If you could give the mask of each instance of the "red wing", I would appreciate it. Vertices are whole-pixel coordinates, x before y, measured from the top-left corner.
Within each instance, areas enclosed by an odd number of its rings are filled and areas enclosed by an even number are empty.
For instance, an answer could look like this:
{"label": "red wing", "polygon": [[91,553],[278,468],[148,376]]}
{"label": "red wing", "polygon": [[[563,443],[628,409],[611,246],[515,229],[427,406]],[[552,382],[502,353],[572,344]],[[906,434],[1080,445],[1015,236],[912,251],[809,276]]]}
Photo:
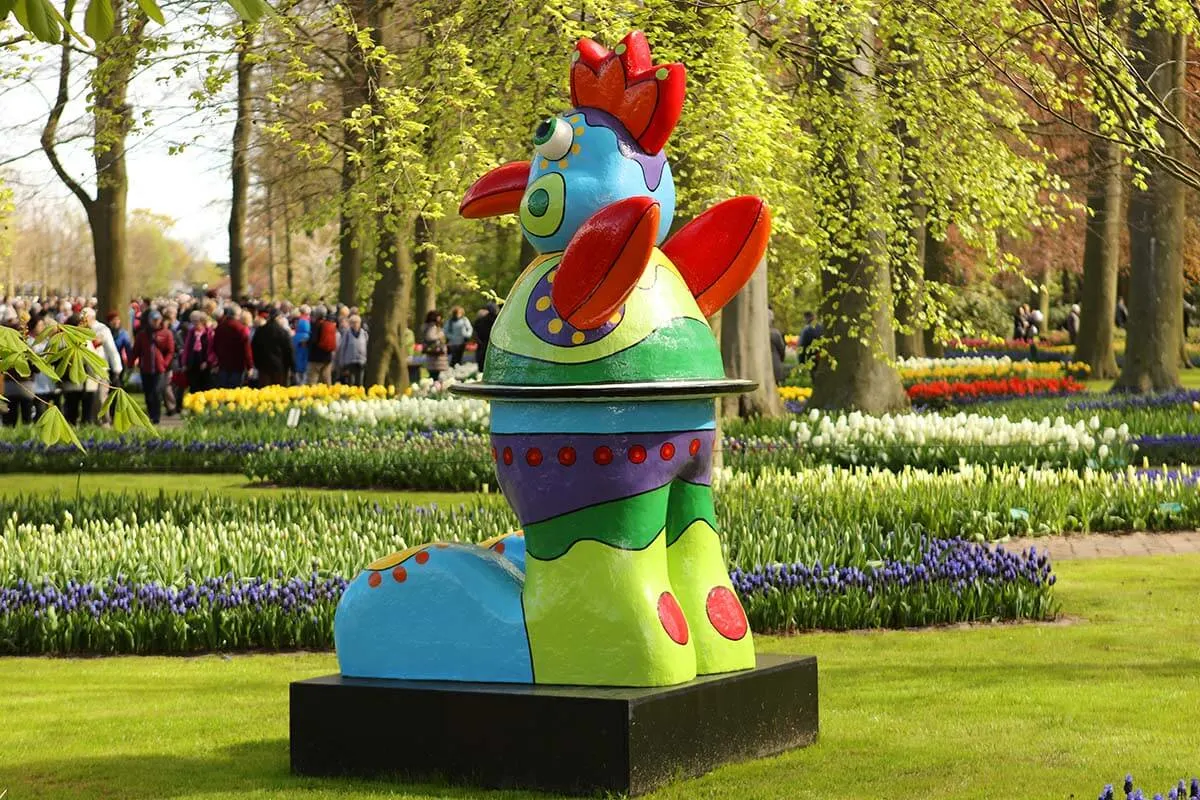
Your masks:
{"label": "red wing", "polygon": [[688,223],[663,245],[662,250],[680,271],[705,316],[712,316],[729,301],[750,278],[765,253],[770,232],[770,213],[764,201],[755,196],[739,196],[723,202],[709,209]]}
{"label": "red wing", "polygon": [[659,221],[659,205],[651,198],[642,196],[628,198],[612,203],[594,214],[579,227],[568,244],[555,274],[550,297],[556,310],[569,325],[585,330],[597,328],[609,319],[634,289],[648,262],[655,243]]}

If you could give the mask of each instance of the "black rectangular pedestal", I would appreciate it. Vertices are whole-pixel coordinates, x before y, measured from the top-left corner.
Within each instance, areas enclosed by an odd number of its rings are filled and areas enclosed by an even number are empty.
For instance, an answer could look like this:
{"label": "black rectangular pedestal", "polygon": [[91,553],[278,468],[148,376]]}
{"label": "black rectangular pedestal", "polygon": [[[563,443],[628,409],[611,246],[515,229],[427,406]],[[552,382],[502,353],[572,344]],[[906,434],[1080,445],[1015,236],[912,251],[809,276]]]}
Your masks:
{"label": "black rectangular pedestal", "polygon": [[814,742],[818,732],[817,664],[815,657],[760,655],[755,670],[701,678],[679,686],[645,689],[355,679],[332,675],[290,684],[291,769],[301,775],[395,776],[499,788],[524,788],[575,794],[611,792],[639,795],[674,779],[702,774],[724,763],[773,754]]}

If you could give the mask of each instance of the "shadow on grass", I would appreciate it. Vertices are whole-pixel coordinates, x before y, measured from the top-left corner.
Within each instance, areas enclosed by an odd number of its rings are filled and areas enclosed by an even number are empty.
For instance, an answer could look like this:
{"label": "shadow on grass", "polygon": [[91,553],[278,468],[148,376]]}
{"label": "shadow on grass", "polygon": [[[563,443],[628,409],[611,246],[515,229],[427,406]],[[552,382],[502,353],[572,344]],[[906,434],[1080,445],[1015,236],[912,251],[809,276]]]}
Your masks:
{"label": "shadow on grass", "polygon": [[68,792],[68,796],[80,798],[120,797],[124,800],[150,800],[218,794],[278,792],[287,797],[339,794],[394,796],[399,792],[405,796],[439,798],[491,798],[543,800],[551,795],[532,792],[488,791],[473,787],[430,782],[410,783],[401,778],[370,780],[350,778],[316,778],[292,775],[289,765],[289,743],[287,738],[244,742],[216,750],[206,756],[159,754],[121,754],[8,764],[0,781],[0,787],[14,791],[13,798],[25,796],[23,788],[33,795]]}

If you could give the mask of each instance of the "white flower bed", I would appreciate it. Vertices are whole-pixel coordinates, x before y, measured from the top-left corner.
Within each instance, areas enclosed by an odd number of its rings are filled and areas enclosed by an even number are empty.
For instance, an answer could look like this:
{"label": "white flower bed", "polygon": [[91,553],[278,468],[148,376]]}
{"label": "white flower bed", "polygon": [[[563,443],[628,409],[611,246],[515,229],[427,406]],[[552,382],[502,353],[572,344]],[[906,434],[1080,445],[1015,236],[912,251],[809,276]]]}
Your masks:
{"label": "white flower bed", "polygon": [[340,400],[312,408],[311,413],[323,421],[368,427],[383,426],[401,429],[458,429],[475,431],[486,430],[489,420],[489,406],[486,401],[472,398],[403,396],[405,397],[358,400]]}
{"label": "white flower bed", "polygon": [[[837,461],[853,463],[901,463],[914,448],[936,448],[973,454],[986,449],[994,449],[1002,461],[1006,450],[1015,456],[1014,448],[1034,456],[1039,452],[1046,455],[1069,454],[1094,461],[1097,467],[1107,464],[1116,451],[1126,446],[1128,427],[1102,429],[1097,417],[1071,424],[1058,417],[1051,422],[1050,418],[1010,420],[1005,416],[997,417],[960,413],[952,417],[924,414],[903,414],[874,417],[857,412],[830,415],[814,410],[792,421],[789,427],[795,438],[795,443],[816,457],[836,457]],[[1037,463],[1037,457],[1020,459],[1026,463]]]}

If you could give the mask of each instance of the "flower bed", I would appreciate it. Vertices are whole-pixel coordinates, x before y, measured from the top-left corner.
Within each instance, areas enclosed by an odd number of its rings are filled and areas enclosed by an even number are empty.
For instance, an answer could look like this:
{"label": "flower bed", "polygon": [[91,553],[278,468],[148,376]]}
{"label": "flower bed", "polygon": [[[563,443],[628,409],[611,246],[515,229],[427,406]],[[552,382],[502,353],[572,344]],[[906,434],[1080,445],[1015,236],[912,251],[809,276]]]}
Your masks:
{"label": "flower bed", "polygon": [[489,404],[484,400],[469,398],[396,397],[392,398],[339,400],[313,407],[310,412],[317,422],[352,427],[379,427],[394,430],[415,431],[438,430],[453,430],[483,432],[488,429],[489,415]]}
{"label": "flower bed", "polygon": [[[1170,800],[1195,800],[1200,797],[1200,779],[1193,777],[1189,783],[1182,779],[1173,787],[1164,796]],[[1142,789],[1134,787],[1134,777],[1130,774],[1126,774],[1123,784],[1123,793],[1126,800],[1147,800],[1146,794]],[[1109,784],[1104,787],[1097,800],[1116,800],[1116,795],[1113,785]],[[1154,800],[1163,800],[1164,795],[1160,793],[1153,794]]]}
{"label": "flower bed", "polygon": [[906,466],[929,468],[953,467],[963,461],[973,464],[1018,464],[1065,467],[1117,467],[1129,462],[1128,428],[1102,428],[1096,418],[1071,424],[1063,420],[1015,420],[960,412],[952,417],[912,413],[875,417],[855,412],[847,414],[828,414],[815,410],[792,418],[788,425],[788,438],[753,436],[744,440],[726,436],[725,449],[732,453],[727,464],[754,472],[764,466],[795,468],[807,464]]}
{"label": "flower bed", "polygon": [[306,409],[343,399],[387,398],[395,395],[395,388],[376,385],[368,388],[338,384],[318,384],[301,386],[272,386],[261,388],[214,389],[186,394],[184,400],[184,410],[194,417],[203,418],[206,422],[244,419],[263,415],[269,417],[284,415],[293,407]]}
{"label": "flower bed", "polygon": [[[475,495],[452,507],[387,506],[348,499],[294,495],[238,501],[223,497],[104,494],[77,499],[41,495],[11,498],[0,503],[4,520],[0,555],[0,653],[61,652],[190,652],[209,649],[324,647],[330,643],[332,611],[345,580],[380,555],[436,540],[478,541],[515,527],[511,513],[499,497]],[[774,585],[747,601],[758,630],[800,626],[845,627],[918,624],[1050,613],[1050,582],[1030,583],[1026,572],[996,580],[961,573],[959,546],[947,549],[933,540],[931,533],[909,524],[885,533],[881,525],[835,518],[827,525],[817,508],[830,502],[829,487],[804,476],[781,477],[797,494],[784,496],[751,491],[733,481],[722,496],[760,495],[757,504],[719,502],[718,516],[736,576],[761,573],[756,554],[775,553],[780,563],[855,569],[874,580],[874,602],[822,582]],[[943,565],[918,584],[904,577],[934,563]],[[1029,602],[1016,604],[999,597],[1019,585]]]}
{"label": "flower bed", "polygon": [[1055,583],[1048,557],[1033,549],[1017,554],[962,539],[922,539],[920,560],[889,560],[871,563],[867,567],[777,564],[748,571],[736,569],[730,574],[735,588],[743,599],[751,625],[760,630],[788,630],[816,628],[904,627],[916,620],[918,625],[1000,619],[1045,618],[1055,613],[1051,594],[1040,590]]}
{"label": "flower bed", "polygon": [[946,380],[960,381],[1005,378],[1045,378],[1066,377],[1085,378],[1091,370],[1085,363],[1070,363],[1019,361],[1004,357],[917,358],[899,359],[896,366],[905,385],[931,381]]}
{"label": "flower bed", "polygon": [[266,447],[246,456],[243,468],[249,479],[281,486],[302,486],[347,489],[366,489],[373,488],[427,490],[472,491],[496,483],[495,469],[490,457],[487,437],[477,434],[448,432],[381,437],[359,437],[350,442],[319,442],[291,448]]}
{"label": "flower bed", "polygon": [[1052,397],[1068,395],[1086,391],[1086,387],[1070,376],[1063,378],[1012,378],[955,382],[941,381],[914,384],[907,387],[907,394],[914,404],[925,406],[941,406],[970,404],[986,401],[1007,400],[1036,397]]}

